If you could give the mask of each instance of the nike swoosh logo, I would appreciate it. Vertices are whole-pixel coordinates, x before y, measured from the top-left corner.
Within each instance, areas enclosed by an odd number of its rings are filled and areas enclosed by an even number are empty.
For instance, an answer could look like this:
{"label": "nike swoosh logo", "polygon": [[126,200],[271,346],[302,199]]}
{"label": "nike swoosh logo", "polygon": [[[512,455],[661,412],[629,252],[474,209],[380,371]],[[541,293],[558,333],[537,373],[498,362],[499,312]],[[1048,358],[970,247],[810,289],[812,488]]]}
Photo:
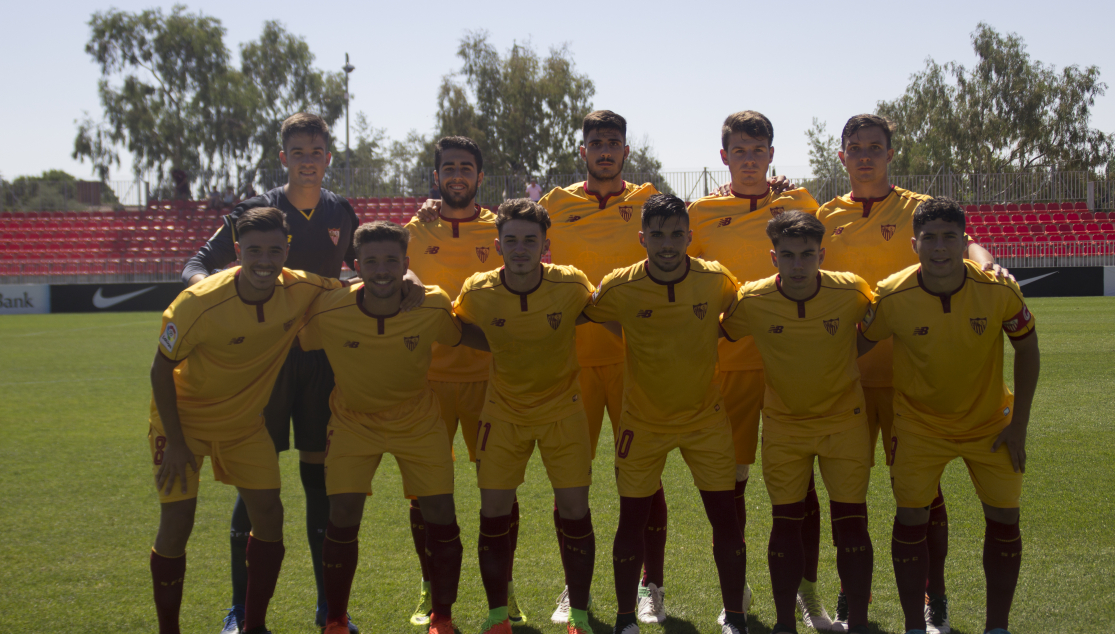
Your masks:
{"label": "nike swoosh logo", "polygon": [[1056,271],[1050,273],[1035,277],[1020,281],[1017,282],[1020,287],[1030,283],[1044,278],[1053,275],[1057,273]]}
{"label": "nike swoosh logo", "polygon": [[111,297],[104,297],[102,293],[103,288],[98,288],[92,299],[93,305],[99,309],[105,309],[116,305],[155,289],[155,285],[138,291]]}

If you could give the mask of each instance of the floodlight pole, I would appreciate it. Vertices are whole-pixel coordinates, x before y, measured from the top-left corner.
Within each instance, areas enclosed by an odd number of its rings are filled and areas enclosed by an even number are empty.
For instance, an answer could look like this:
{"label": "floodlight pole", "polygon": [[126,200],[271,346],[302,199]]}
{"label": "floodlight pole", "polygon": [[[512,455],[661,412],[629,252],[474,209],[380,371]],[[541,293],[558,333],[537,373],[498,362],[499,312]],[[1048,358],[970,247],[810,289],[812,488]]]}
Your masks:
{"label": "floodlight pole", "polygon": [[351,198],[352,196],[351,150],[350,143],[349,109],[350,98],[349,87],[349,75],[356,68],[349,63],[349,53],[345,53],[346,63],[343,69],[345,73],[345,94],[346,104],[345,108],[346,122],[346,196]]}

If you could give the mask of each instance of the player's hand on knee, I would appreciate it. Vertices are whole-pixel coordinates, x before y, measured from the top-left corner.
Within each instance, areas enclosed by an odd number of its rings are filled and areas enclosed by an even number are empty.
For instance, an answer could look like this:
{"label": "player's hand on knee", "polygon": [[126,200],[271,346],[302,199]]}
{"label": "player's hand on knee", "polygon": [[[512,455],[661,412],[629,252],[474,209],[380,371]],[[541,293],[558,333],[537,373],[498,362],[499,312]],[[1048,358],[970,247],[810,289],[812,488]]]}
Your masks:
{"label": "player's hand on knee", "polygon": [[1026,426],[1012,423],[1005,428],[997,437],[992,446],[992,452],[997,451],[1001,445],[1006,444],[1009,453],[1014,471],[1018,473],[1025,473],[1026,454],[1025,450]]}
{"label": "player's hand on knee", "polygon": [[1008,269],[996,263],[985,263],[983,267],[983,271],[988,272],[993,272],[994,276],[1000,280],[1004,280],[1008,279],[1012,281],[1017,282],[1014,276],[1010,273]]}
{"label": "player's hand on knee", "polygon": [[156,475],[157,490],[164,491],[168,495],[172,493],[172,487],[176,477],[181,481],[181,493],[186,493],[188,488],[187,479],[187,466],[196,473],[198,469],[195,457],[189,447],[184,443],[173,443],[168,440],[163,456],[163,461]]}
{"label": "player's hand on knee", "polygon": [[427,199],[419,209],[416,214],[421,222],[431,222],[437,219],[440,213],[441,205],[441,199]]}
{"label": "player's hand on knee", "polygon": [[771,189],[773,194],[780,194],[791,189],[795,189],[797,185],[793,183],[784,175],[778,175],[768,180],[768,184]]}

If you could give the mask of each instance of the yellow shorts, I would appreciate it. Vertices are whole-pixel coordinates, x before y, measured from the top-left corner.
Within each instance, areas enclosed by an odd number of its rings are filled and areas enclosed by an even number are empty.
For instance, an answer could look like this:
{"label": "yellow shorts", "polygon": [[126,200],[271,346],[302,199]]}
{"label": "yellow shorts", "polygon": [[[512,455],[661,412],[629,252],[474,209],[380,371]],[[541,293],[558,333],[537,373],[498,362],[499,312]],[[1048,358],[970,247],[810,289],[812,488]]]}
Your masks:
{"label": "yellow shorts", "polygon": [[[281,483],[278,456],[273,442],[261,418],[259,428],[244,438],[230,441],[204,441],[186,436],[187,445],[194,455],[199,471],[203,464],[205,456],[210,456],[215,480],[245,489],[280,489]],[[199,485],[199,473],[186,466],[187,492],[182,494],[179,478],[175,478],[169,495],[165,491],[165,485],[159,492],[160,502],[165,503],[197,498]],[[148,437],[153,461],[152,473],[157,474],[162,462],[167,439],[161,432],[151,425]]]}
{"label": "yellow shorts", "polygon": [[762,443],[762,465],[764,481],[772,503],[776,505],[797,503],[805,499],[810,478],[813,474],[813,463],[816,456],[827,492],[832,501],[855,504],[865,503],[869,483],[871,463],[868,443],[869,431],[867,425],[861,424],[851,429],[829,435],[808,437],[778,435],[764,431]]}
{"label": "yellow shorts", "polygon": [[[893,436],[893,409],[894,391],[892,387],[864,387],[863,388],[870,435],[871,465],[875,465],[875,450],[878,439],[881,435],[885,442]],[[884,447],[884,455],[889,466],[890,454],[889,448]]]}
{"label": "yellow shorts", "polygon": [[478,420],[484,405],[484,400],[488,381],[468,382],[445,382],[429,381],[429,385],[437,397],[440,406],[441,418],[445,424],[452,447],[459,421],[462,435],[468,450],[470,462],[475,462],[475,443]]}
{"label": "yellow shorts", "polygon": [[591,467],[589,431],[584,411],[578,412],[556,422],[539,425],[523,425],[482,418],[478,429],[476,462],[479,489],[505,490],[514,489],[524,482],[525,472],[536,442],[552,486],[556,489],[589,486],[591,482]]}
{"label": "yellow shorts", "polygon": [[736,464],[745,465],[754,464],[758,442],[760,419],[765,390],[765,378],[763,369],[748,371],[728,371],[720,373],[721,392],[731,425]]}
{"label": "yellow shorts", "polygon": [[615,446],[615,468],[619,494],[624,497],[645,497],[653,495],[659,489],[661,476],[668,454],[675,448],[679,449],[693,476],[694,482],[698,489],[708,491],[734,490],[736,469],[732,441],[732,431],[726,413],[721,420],[706,428],[683,434],[668,434],[632,429],[621,422]]}
{"label": "yellow shorts", "polygon": [[[421,497],[454,493],[454,470],[450,446],[435,398],[422,399],[418,408],[408,402],[409,412],[388,411],[370,415],[347,411],[334,413],[329,422],[325,464],[327,493],[331,495],[343,493],[371,493],[373,477],[385,453],[391,453],[397,461],[402,477],[404,496]],[[391,425],[381,424],[388,419]]]}
{"label": "yellow shorts", "polygon": [[1019,508],[1023,474],[1014,472],[1008,449],[1005,444],[992,454],[990,449],[998,434],[979,439],[962,441],[924,436],[895,428],[890,451],[892,487],[898,507],[917,508],[929,506],[937,495],[938,484],[946,465],[957,456],[963,458],[980,500],[987,505],[998,508]]}
{"label": "yellow shorts", "polygon": [[595,459],[605,408],[609,414],[614,438],[622,412],[624,363],[609,365],[581,367],[579,380],[588,423],[591,446],[591,456]]}

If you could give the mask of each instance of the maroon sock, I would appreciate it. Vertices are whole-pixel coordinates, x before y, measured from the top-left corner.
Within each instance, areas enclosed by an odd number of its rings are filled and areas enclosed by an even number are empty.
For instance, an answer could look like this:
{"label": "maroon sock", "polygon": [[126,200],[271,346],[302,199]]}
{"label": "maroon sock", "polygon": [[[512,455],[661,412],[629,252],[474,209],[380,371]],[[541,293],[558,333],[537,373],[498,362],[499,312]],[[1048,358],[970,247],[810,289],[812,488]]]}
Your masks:
{"label": "maroon sock", "polygon": [[[567,568],[565,560],[565,553],[564,549],[562,527],[560,515],[557,508],[556,500],[555,500],[552,514],[556,537],[559,547],[559,551],[562,563],[563,571]],[[569,583],[568,575],[565,578],[565,586],[568,587]]]}
{"label": "maroon sock", "polygon": [[927,524],[908,526],[901,524],[896,517],[892,531],[891,553],[897,588],[901,605],[905,618],[905,630],[926,630],[924,611],[925,588],[928,572],[928,549],[926,541]]}
{"label": "maroon sock", "polygon": [[349,527],[339,528],[328,522],[322,552],[324,584],[327,606],[327,622],[347,622],[347,607],[358,559],[359,544],[358,539],[360,524]]}
{"label": "maroon sock", "polygon": [[985,631],[997,628],[1007,629],[1009,614],[1019,576],[1021,563],[1022,543],[1019,523],[1011,524],[1004,524],[985,518],[986,527],[983,555],[983,564],[986,580],[987,601]]}
{"label": "maroon sock", "polygon": [[562,519],[564,555],[562,559],[566,577],[569,581],[569,599],[571,608],[587,611],[595,557],[595,538],[592,525],[591,510],[580,520],[570,520]]}
{"label": "maroon sock", "polygon": [[804,518],[801,529],[804,558],[803,576],[806,581],[817,582],[819,559],[820,525],[820,507],[816,489],[815,476],[811,473],[806,497],[804,501]]}
{"label": "maroon sock", "polygon": [[660,588],[664,583],[664,564],[666,544],[668,512],[663,488],[661,486],[651,499],[650,511],[645,530],[643,559],[644,573],[642,581],[643,586],[653,583]]}
{"label": "maroon sock", "polygon": [[942,596],[946,594],[944,572],[948,549],[948,519],[947,510],[940,486],[938,486],[938,494],[930,506],[930,514],[927,532],[927,541],[929,552],[929,567],[927,591],[935,595]]}
{"label": "maroon sock", "polygon": [[509,584],[513,579],[513,571],[519,531],[520,516],[519,513],[519,504],[516,498],[512,506],[508,537],[509,537],[510,550],[508,560],[508,566],[507,577]]}
{"label": "maroon sock", "polygon": [[246,631],[265,625],[268,604],[274,593],[285,552],[285,548],[282,540],[271,542],[261,540],[253,536],[249,536],[246,557],[248,572],[248,582],[246,596],[244,623],[242,629]]}
{"label": "maroon sock", "polygon": [[745,490],[749,479],[735,482],[735,491],[734,498],[737,521],[740,527],[741,537],[746,544],[745,528],[746,530],[746,509]]}
{"label": "maroon sock", "polygon": [[642,567],[645,548],[644,540],[647,533],[646,529],[654,496],[638,498],[621,496],[619,519],[613,546],[613,568],[617,602],[617,613],[622,614],[633,613],[637,606],[639,574]]}
{"label": "maroon sock", "polygon": [[421,512],[419,504],[417,500],[412,500],[409,509],[409,515],[412,540],[414,545],[415,551],[418,556],[423,581],[430,581],[430,576],[428,562],[426,552],[426,545],[425,522]]}
{"label": "maroon sock", "polygon": [[867,528],[867,508],[865,503],[859,504],[842,503],[830,501],[830,513],[836,540],[837,558],[837,568],[848,603],[848,630],[861,625],[867,627],[868,605],[870,596],[873,565],[873,548]]}
{"label": "maroon sock", "polygon": [[175,558],[163,557],[152,548],[150,558],[150,568],[153,582],[154,598],[160,634],[179,634],[179,614],[182,600],[184,577],[186,566],[186,558],[185,554]]}
{"label": "maroon sock", "polygon": [[772,506],[773,521],[768,546],[768,565],[772,586],[772,592],[776,609],[776,622],[782,624],[795,624],[796,595],[801,582],[804,563],[801,532],[804,515],[804,502]]}
{"label": "maroon sock", "polygon": [[713,538],[713,553],[719,578],[724,608],[730,612],[743,613],[743,593],[746,583],[746,555],[735,514],[733,501],[734,491],[709,491],[701,490],[700,493],[706,514],[712,526]]}
{"label": "maroon sock", "polygon": [[455,520],[452,524],[444,525],[426,523],[427,543],[425,547],[429,558],[431,574],[431,597],[433,614],[446,618],[452,618],[451,606],[456,601],[462,564],[463,548],[460,538],[460,530]]}
{"label": "maroon sock", "polygon": [[480,515],[480,530],[478,538],[478,552],[481,577],[486,593],[490,610],[508,605],[508,587],[507,572],[510,553],[510,542],[509,535],[511,515],[490,518]]}

